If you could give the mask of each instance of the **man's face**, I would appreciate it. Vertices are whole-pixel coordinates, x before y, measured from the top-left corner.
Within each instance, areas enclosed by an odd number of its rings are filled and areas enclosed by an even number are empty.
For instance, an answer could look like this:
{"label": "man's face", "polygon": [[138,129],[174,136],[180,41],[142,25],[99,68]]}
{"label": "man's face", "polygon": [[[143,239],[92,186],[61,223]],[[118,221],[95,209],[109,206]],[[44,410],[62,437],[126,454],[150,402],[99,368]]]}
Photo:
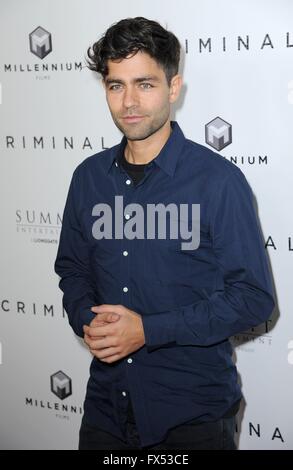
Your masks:
{"label": "man's face", "polygon": [[169,86],[163,69],[146,52],[138,51],[134,56],[117,61],[108,60],[108,74],[105,78],[106,98],[113,119],[116,125],[126,137],[129,140],[144,140],[155,133],[162,128],[169,118],[170,112],[170,103],[176,100],[172,84]]}

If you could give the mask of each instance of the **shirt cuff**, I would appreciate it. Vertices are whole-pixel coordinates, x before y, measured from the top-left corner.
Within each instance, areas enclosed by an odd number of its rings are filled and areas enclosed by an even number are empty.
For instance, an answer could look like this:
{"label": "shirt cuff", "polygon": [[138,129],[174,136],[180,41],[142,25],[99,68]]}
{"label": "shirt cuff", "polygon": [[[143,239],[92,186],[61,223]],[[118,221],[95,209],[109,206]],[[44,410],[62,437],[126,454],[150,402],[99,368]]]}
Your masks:
{"label": "shirt cuff", "polygon": [[156,348],[172,343],[176,343],[176,319],[179,314],[179,310],[174,310],[167,312],[160,312],[153,314],[148,314],[142,315],[143,329],[144,327],[145,343],[147,348],[152,349]]}

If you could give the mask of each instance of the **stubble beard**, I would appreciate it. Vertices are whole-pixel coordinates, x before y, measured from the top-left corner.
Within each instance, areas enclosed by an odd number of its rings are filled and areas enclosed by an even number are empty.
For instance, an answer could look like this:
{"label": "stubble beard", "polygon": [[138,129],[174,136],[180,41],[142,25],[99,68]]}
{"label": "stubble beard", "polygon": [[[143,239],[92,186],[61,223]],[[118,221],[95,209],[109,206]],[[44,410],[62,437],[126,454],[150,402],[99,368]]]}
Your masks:
{"label": "stubble beard", "polygon": [[154,134],[158,131],[165,125],[169,118],[169,110],[166,109],[165,112],[163,112],[158,116],[150,120],[149,119],[149,115],[146,116],[142,122],[123,125],[120,120],[116,116],[111,113],[114,122],[117,127],[124,135],[129,141],[137,141],[144,140]]}

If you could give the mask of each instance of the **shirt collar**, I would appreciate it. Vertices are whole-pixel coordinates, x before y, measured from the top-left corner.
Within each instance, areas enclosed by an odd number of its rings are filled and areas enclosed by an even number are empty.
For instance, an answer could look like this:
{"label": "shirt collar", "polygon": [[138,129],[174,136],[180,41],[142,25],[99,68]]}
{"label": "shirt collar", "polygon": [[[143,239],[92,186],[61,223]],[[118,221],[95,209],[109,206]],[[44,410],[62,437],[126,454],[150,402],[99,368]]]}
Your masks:
{"label": "shirt collar", "polygon": [[[174,175],[176,168],[177,163],[180,157],[181,152],[185,141],[185,137],[180,127],[176,121],[171,121],[172,131],[167,141],[157,156],[152,161],[171,177]],[[118,166],[120,162],[121,156],[122,156],[127,143],[126,137],[124,136],[121,141],[121,143],[113,148],[108,160],[107,169],[108,173],[114,163]]]}

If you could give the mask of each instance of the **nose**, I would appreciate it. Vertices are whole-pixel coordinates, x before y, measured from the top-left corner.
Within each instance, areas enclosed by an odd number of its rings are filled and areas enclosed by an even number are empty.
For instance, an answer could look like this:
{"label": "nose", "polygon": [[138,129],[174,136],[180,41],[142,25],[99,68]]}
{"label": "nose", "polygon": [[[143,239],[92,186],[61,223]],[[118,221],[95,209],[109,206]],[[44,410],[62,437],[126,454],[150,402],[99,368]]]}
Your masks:
{"label": "nose", "polygon": [[138,97],[135,87],[131,86],[125,88],[123,98],[123,103],[126,109],[127,108],[128,109],[138,104]]}

